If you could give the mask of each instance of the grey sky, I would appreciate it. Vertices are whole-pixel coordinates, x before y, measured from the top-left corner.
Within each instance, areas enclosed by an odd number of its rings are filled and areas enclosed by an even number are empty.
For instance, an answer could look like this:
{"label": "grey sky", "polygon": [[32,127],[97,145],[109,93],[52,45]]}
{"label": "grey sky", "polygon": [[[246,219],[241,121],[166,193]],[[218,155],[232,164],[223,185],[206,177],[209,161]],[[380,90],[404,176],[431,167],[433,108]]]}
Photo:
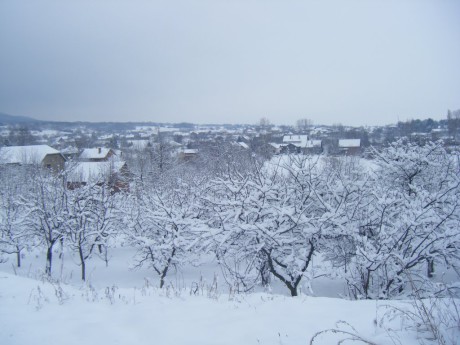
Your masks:
{"label": "grey sky", "polygon": [[200,123],[256,123],[262,116],[277,124],[294,124],[298,118],[309,118],[318,124],[340,123],[354,125],[386,124],[411,118],[444,118],[448,109],[460,109],[460,1],[424,0],[316,0],[291,1],[287,0],[167,0],[163,1],[115,0],[74,1],[0,0],[0,112],[52,120],[195,122]]}

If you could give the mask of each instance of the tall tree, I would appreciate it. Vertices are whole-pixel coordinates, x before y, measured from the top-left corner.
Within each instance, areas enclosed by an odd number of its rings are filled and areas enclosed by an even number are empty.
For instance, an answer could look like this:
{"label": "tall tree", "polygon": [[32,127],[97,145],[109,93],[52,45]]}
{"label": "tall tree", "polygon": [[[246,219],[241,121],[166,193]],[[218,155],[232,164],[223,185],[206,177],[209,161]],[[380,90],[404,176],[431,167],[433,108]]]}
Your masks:
{"label": "tall tree", "polygon": [[24,249],[30,247],[34,244],[34,240],[27,224],[27,220],[30,215],[30,210],[26,204],[25,193],[27,181],[17,169],[12,169],[8,167],[1,168],[2,183],[0,186],[0,254],[16,254],[16,267],[21,267],[21,254]]}
{"label": "tall tree", "polygon": [[457,140],[458,138],[460,126],[460,109],[455,111],[448,110],[447,117],[447,123],[449,135],[455,139],[453,140]]}
{"label": "tall tree", "polygon": [[73,251],[77,252],[81,268],[81,279],[86,281],[86,269],[87,261],[97,249],[101,252],[103,247],[106,250],[109,237],[114,235],[116,230],[117,220],[116,204],[115,200],[119,194],[112,194],[109,187],[105,185],[92,184],[88,184],[78,188],[68,191],[68,215],[66,223],[66,243]]}
{"label": "tall tree", "polygon": [[40,242],[46,246],[46,263],[45,270],[46,274],[51,275],[52,271],[53,247],[64,238],[67,218],[68,214],[66,189],[62,178],[40,167],[36,167],[30,190],[30,195],[28,199],[28,206],[32,213],[32,217],[28,218],[29,225]]}
{"label": "tall tree", "polygon": [[457,229],[459,224],[459,194],[460,178],[458,162],[458,156],[448,154],[440,143],[427,143],[424,147],[400,141],[381,151],[374,151],[376,168],[372,178],[372,187],[368,192],[368,206],[360,215],[360,226],[355,230],[356,252],[349,271],[348,280],[352,295],[356,297],[373,298],[389,298],[404,292],[408,274],[417,275],[420,281],[432,276],[435,262],[447,262],[451,265],[457,265],[460,236]]}
{"label": "tall tree", "polygon": [[296,124],[297,128],[301,131],[307,131],[313,124],[312,120],[307,118],[297,119]]}
{"label": "tall tree", "polygon": [[36,143],[36,139],[32,134],[30,130],[27,126],[21,125],[18,126],[10,128],[8,137],[7,139],[8,145],[13,146],[19,146],[32,145]]}
{"label": "tall tree", "polygon": [[259,126],[263,129],[267,129],[269,128],[271,124],[269,119],[266,117],[262,117],[259,121]]}
{"label": "tall tree", "polygon": [[246,176],[235,176],[214,181],[210,188],[210,195],[206,200],[208,207],[212,207],[213,217],[209,224],[214,230],[214,249],[221,264],[230,277],[245,289],[250,289],[261,280],[264,269],[285,285],[293,296],[298,295],[298,288],[312,262],[313,256],[319,251],[321,241],[339,236],[344,232],[344,228],[349,225],[348,210],[356,208],[359,201],[359,185],[355,183],[355,171],[331,169],[323,158],[307,156],[287,156],[274,163],[262,165],[253,173]]}
{"label": "tall tree", "polygon": [[126,196],[125,206],[122,211],[126,230],[126,236],[130,244],[134,246],[137,251],[136,258],[137,266],[146,265],[154,270],[159,277],[161,289],[164,285],[167,274],[174,268],[179,268],[185,263],[193,260],[192,249],[198,245],[202,228],[198,224],[203,211],[195,201],[200,193],[198,184],[183,182],[180,178],[167,181],[163,181],[154,185],[142,184],[137,193]]}

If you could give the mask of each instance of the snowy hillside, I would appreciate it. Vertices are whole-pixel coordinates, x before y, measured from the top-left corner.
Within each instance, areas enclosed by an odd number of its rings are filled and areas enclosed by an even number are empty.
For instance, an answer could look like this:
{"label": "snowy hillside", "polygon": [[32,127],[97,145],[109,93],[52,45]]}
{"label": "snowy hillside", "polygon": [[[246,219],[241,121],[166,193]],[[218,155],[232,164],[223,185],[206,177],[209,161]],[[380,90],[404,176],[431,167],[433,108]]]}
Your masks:
{"label": "snowy hillside", "polygon": [[[396,310],[412,310],[414,304],[410,301],[352,301],[341,298],[315,297],[304,295],[292,299],[281,286],[274,284],[272,292],[259,292],[247,294],[230,294],[216,264],[209,263],[198,267],[189,267],[180,274],[172,274],[163,289],[158,288],[158,282],[148,269],[132,270],[132,251],[128,248],[113,249],[108,267],[97,257],[90,261],[90,273],[86,285],[79,281],[79,269],[70,253],[65,253],[63,259],[56,260],[57,268],[53,280],[48,279],[41,269],[45,259],[43,255],[27,254],[23,259],[23,267],[14,269],[13,260],[0,264],[0,344],[88,344],[268,344],[308,344],[311,338],[318,332],[330,329],[337,329],[352,333],[378,344],[393,344],[395,340],[405,344],[418,344],[429,335],[417,332],[411,320],[404,318]],[[317,295],[338,296],[343,286],[331,280],[319,279],[313,285],[313,292]],[[341,339],[349,338],[350,334],[327,332],[316,337],[314,344],[334,344]]]}
{"label": "snowy hillside", "polygon": [[[0,273],[1,292],[0,297],[0,344],[7,344],[160,344],[306,344],[315,333],[328,328],[335,328],[338,321],[343,320],[354,326],[361,336],[382,344],[392,344],[393,333],[376,325],[376,318],[381,319],[388,310],[383,303],[372,301],[349,301],[338,299],[301,296],[297,298],[259,293],[234,296],[201,289],[194,294],[190,289],[179,291],[168,289],[162,291],[147,285],[140,288],[125,288],[108,287],[104,289],[81,288],[24,278],[5,273]],[[418,344],[415,333],[403,331],[405,324],[396,322],[395,329],[404,344]],[[331,344],[333,339],[344,339],[345,335],[325,334],[317,339],[317,344]],[[390,303],[401,308],[409,307],[405,302]],[[344,330],[353,331],[349,326],[341,325]]]}

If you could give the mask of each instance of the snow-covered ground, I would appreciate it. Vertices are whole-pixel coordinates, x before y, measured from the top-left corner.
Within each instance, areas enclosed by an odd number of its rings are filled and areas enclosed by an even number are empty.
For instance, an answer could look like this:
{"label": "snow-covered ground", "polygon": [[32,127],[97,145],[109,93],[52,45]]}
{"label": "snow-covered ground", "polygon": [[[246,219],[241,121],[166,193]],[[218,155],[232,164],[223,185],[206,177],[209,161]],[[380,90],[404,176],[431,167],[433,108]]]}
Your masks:
{"label": "snow-covered ground", "polygon": [[[41,270],[44,266],[43,255],[28,254],[23,258],[23,268],[13,269],[12,260],[0,265],[0,344],[189,344],[308,344],[312,336],[320,331],[337,327],[346,332],[356,333],[361,337],[380,344],[420,344],[420,336],[409,327],[410,323],[397,317],[391,321],[387,320],[392,310],[388,305],[404,309],[411,309],[410,303],[402,301],[353,301],[337,298],[301,295],[295,298],[289,297],[280,286],[275,286],[271,292],[259,292],[237,295],[230,293],[221,276],[217,265],[210,263],[174,274],[170,277],[166,288],[160,290],[155,276],[147,269],[131,270],[133,252],[126,248],[119,248],[111,251],[109,265],[95,258],[88,263],[89,280],[87,284],[82,284],[79,279],[79,269],[69,253],[65,253],[64,260],[55,257],[53,281],[44,279]],[[316,295],[339,295],[342,284],[330,285],[331,281],[323,279],[312,288]],[[334,344],[340,339],[349,338],[348,334],[328,332],[318,337],[314,344]]]}
{"label": "snow-covered ground", "polygon": [[[259,293],[234,296],[216,294],[203,290],[194,295],[186,291],[178,292],[168,289],[162,291],[149,287],[123,289],[110,287],[102,289],[77,288],[61,284],[53,284],[1,273],[0,343],[6,344],[176,344],[305,344],[318,331],[335,326],[336,321],[345,320],[355,327],[361,336],[383,343],[392,343],[386,330],[375,325],[376,316],[383,312],[374,301],[363,301],[355,302],[337,299],[304,296],[297,298]],[[327,344],[338,337],[329,334],[318,339],[318,344]],[[403,333],[404,343],[409,345],[411,334]]]}
{"label": "snow-covered ground", "polygon": [[[118,247],[109,249],[107,266],[103,257],[93,256],[87,263],[87,284],[99,289],[109,286],[116,286],[120,288],[139,288],[145,284],[146,279],[155,287],[159,286],[159,279],[157,274],[151,269],[145,266],[136,269],[134,259],[135,249],[128,247]],[[168,274],[165,280],[167,285],[176,289],[186,289],[194,285],[202,283],[208,285],[217,284],[220,293],[229,293],[229,288],[218,265],[211,254],[198,260],[195,265],[191,265],[184,267],[179,271],[172,269]],[[82,286],[79,260],[75,253],[65,252],[61,260],[59,247],[54,252],[52,275],[55,280],[78,287]],[[0,263],[0,272],[4,272],[34,279],[39,279],[44,275],[45,261],[45,254],[41,252],[23,254],[21,269],[15,268],[15,259],[12,255],[6,263]],[[299,290],[305,294],[323,297],[340,297],[346,295],[346,287],[343,281],[320,277],[312,282],[311,286],[303,285]],[[277,280],[272,280],[269,293],[289,296],[289,290]],[[321,276],[322,272],[318,270],[311,272],[315,276]],[[258,292],[268,292],[261,287]]]}

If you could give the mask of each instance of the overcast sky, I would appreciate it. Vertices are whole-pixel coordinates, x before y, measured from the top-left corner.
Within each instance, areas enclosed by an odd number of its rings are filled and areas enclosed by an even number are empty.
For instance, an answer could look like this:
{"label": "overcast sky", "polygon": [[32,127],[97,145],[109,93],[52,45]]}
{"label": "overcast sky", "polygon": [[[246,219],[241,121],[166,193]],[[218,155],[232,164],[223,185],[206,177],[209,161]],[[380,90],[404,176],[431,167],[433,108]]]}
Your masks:
{"label": "overcast sky", "polygon": [[446,118],[447,109],[460,109],[460,0],[360,0],[304,0],[300,1],[280,0],[148,0],[77,0],[0,0],[0,112],[49,120],[190,122],[201,123],[257,123],[262,116],[277,124],[294,124],[299,118],[309,118],[316,124],[372,125],[393,123],[413,118]]}

